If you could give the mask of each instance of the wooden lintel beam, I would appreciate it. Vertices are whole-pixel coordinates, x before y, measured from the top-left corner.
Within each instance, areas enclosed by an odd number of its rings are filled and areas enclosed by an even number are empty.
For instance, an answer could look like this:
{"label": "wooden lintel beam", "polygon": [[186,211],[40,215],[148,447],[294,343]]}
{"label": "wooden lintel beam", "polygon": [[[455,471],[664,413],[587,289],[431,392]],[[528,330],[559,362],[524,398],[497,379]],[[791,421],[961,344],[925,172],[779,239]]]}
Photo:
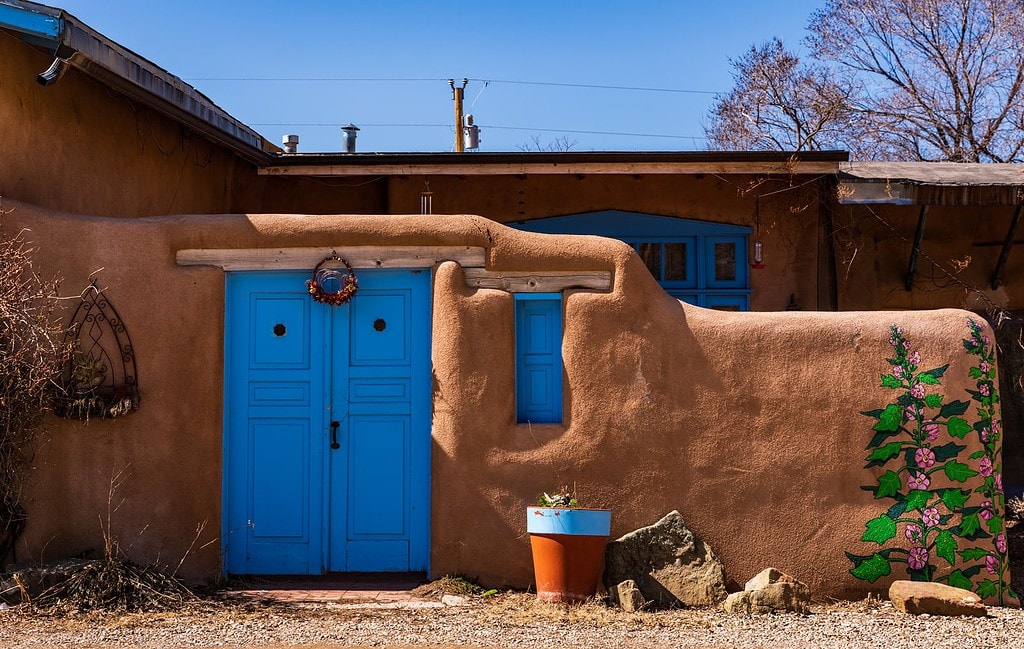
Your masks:
{"label": "wooden lintel beam", "polygon": [[911,291],[913,286],[913,282],[917,266],[917,260],[920,253],[920,247],[923,239],[928,209],[928,205],[923,205],[920,210],[919,217],[912,249],[910,255],[905,282],[905,291]]}
{"label": "wooden lintel beam", "polygon": [[611,271],[491,271],[480,268],[466,268],[465,272],[466,282],[469,287],[498,289],[516,293],[535,293],[560,292],[567,289],[583,289],[601,291],[610,291],[612,287]]}
{"label": "wooden lintel beam", "polygon": [[1018,205],[1011,220],[1006,237],[1003,243],[999,257],[991,278],[990,285],[992,290],[997,289],[1002,271],[1007,261],[1010,250],[1014,244],[1015,239],[1024,206]]}
{"label": "wooden lintel beam", "polygon": [[607,175],[724,174],[832,175],[838,173],[838,162],[741,162],[617,163],[583,162],[579,163],[503,163],[477,164],[469,163],[447,164],[320,164],[269,166],[259,168],[257,174],[271,176],[316,176],[320,177],[422,175],[440,176],[447,175],[471,176],[508,175]]}
{"label": "wooden lintel beam", "polygon": [[177,251],[176,260],[179,265],[190,266],[217,266],[227,271],[246,270],[309,270],[325,258],[335,254],[344,258],[355,268],[418,268],[431,267],[442,261],[456,261],[465,268],[484,267],[486,259],[485,248],[472,246],[337,246],[332,247],[279,248],[265,249],[185,249]]}

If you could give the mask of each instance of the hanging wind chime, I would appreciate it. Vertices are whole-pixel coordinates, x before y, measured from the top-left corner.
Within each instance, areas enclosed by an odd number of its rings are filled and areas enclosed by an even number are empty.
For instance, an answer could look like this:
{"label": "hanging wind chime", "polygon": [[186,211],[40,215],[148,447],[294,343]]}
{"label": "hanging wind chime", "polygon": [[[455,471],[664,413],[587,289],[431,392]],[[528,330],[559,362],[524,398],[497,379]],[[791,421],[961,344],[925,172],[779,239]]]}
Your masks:
{"label": "hanging wind chime", "polygon": [[765,267],[763,263],[763,244],[761,240],[760,230],[759,197],[755,197],[755,203],[754,210],[755,236],[753,244],[753,250],[751,268],[756,269],[762,269]]}

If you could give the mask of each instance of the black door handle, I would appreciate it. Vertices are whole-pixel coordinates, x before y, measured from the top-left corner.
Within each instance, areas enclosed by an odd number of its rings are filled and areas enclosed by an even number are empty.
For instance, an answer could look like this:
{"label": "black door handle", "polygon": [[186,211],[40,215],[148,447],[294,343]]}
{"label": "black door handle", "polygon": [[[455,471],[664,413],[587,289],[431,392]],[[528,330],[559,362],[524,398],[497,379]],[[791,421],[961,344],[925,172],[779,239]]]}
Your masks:
{"label": "black door handle", "polygon": [[337,438],[337,432],[340,425],[340,421],[331,421],[330,425],[331,427],[331,442],[330,447],[332,450],[336,450],[340,448],[340,445]]}

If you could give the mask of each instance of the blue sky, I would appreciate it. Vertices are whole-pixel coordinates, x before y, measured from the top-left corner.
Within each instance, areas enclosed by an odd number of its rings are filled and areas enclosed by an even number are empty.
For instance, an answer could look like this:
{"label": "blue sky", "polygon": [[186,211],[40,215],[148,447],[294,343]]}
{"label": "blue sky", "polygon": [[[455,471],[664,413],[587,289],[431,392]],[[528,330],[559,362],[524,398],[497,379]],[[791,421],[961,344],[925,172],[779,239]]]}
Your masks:
{"label": "blue sky", "polygon": [[[789,47],[799,47],[810,14],[825,0],[721,0],[630,0],[463,2],[280,0],[182,0],[150,2],[135,0],[50,0],[103,34],[191,83],[236,117],[278,145],[286,132],[300,135],[300,152],[340,151],[340,126],[351,122],[360,127],[358,151],[448,151],[453,149],[453,105],[447,79],[469,77],[465,105],[481,128],[481,151],[517,151],[537,140],[543,145],[561,137],[576,143],[571,150],[703,150],[702,123],[716,94],[732,87],[728,59],[740,56],[749,46],[779,35]],[[642,91],[538,84],[571,84],[694,91],[690,92]]]}

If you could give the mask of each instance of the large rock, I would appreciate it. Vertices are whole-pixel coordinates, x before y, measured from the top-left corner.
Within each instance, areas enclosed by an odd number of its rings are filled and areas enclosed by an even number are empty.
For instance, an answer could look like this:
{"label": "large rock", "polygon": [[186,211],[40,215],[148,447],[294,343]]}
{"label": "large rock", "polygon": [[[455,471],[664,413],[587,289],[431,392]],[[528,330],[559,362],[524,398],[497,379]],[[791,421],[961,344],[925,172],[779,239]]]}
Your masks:
{"label": "large rock", "polygon": [[987,616],[987,610],[980,597],[971,591],[939,583],[903,580],[896,580],[890,587],[889,596],[894,608],[904,613],[949,616]]}
{"label": "large rock", "polygon": [[806,585],[792,577],[774,568],[767,568],[747,582],[743,591],[731,594],[726,599],[724,607],[726,611],[731,613],[762,614],[780,612],[794,612],[804,614],[809,613],[810,591]]}
{"label": "large rock", "polygon": [[646,601],[658,607],[689,606],[712,606],[718,604],[727,597],[724,567],[708,546],[688,529],[678,511],[673,511],[656,523],[625,535],[607,545],[604,580],[609,593],[615,593],[618,584],[631,579]]}

